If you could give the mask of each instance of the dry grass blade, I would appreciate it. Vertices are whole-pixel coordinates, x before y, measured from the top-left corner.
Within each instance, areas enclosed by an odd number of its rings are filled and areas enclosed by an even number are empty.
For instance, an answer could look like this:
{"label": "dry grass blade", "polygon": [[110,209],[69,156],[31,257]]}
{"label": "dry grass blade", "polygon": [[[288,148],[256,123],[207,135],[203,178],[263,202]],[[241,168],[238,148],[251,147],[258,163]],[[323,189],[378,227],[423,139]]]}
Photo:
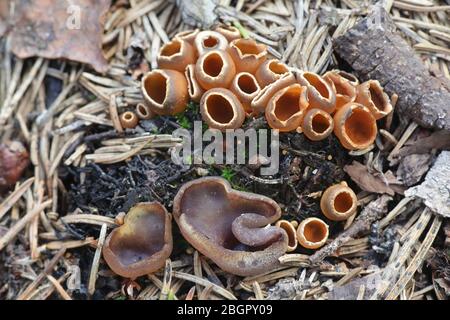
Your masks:
{"label": "dry grass blade", "polygon": [[101,228],[100,234],[97,243],[97,247],[93,260],[90,273],[88,285],[88,292],[90,295],[94,295],[96,282],[98,275],[98,270],[101,256],[104,243],[106,236],[107,229],[107,225],[103,224]]}
{"label": "dry grass blade", "polygon": [[36,178],[32,177],[25,181],[0,204],[0,221],[6,213],[11,209],[20,198],[30,187],[34,182]]}

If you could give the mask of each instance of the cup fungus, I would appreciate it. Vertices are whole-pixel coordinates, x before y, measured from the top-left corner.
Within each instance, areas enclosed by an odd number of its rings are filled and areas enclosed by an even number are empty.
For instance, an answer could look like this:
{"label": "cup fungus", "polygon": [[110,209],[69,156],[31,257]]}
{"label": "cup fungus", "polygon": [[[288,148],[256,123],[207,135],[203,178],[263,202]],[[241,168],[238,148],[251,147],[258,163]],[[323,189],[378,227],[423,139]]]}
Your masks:
{"label": "cup fungus", "polygon": [[225,88],[229,87],[236,73],[235,65],[229,54],[225,51],[219,50],[212,50],[201,56],[198,60],[195,67],[195,76],[200,85],[203,89],[207,90],[219,87]]}
{"label": "cup fungus", "polygon": [[258,44],[255,40],[249,39],[242,39],[237,39],[231,42],[228,50],[229,50],[231,56],[235,63],[237,72],[247,72],[255,74],[260,65],[266,60],[267,56],[267,47],[263,44]]}
{"label": "cup fungus", "polygon": [[152,118],[154,115],[153,113],[148,106],[143,103],[138,103],[136,106],[136,113],[139,119],[143,120],[147,120]]}
{"label": "cup fungus", "polygon": [[303,132],[307,138],[313,141],[318,141],[322,140],[326,138],[333,132],[334,124],[333,118],[327,113],[320,109],[314,108],[307,111],[303,119],[302,124],[302,128]]}
{"label": "cup fungus", "polygon": [[276,221],[281,215],[281,210],[276,202],[265,196],[233,190],[230,185],[225,179],[218,177],[205,177],[187,183],[180,188],[174,200],[173,210],[175,219],[184,238],[195,248],[210,259],[226,272],[242,276],[252,276],[273,270],[279,263],[278,258],[286,252],[288,245],[288,236],[283,229],[268,225]]}
{"label": "cup fungus", "polygon": [[300,223],[297,229],[297,237],[299,244],[305,248],[310,249],[317,249],[321,247],[325,244],[327,240],[329,235],[329,231],[328,226],[324,221],[318,218],[307,218]]}
{"label": "cup fungus", "polygon": [[230,89],[237,97],[241,102],[244,108],[247,113],[251,113],[251,103],[255,96],[259,93],[260,89],[258,82],[255,77],[251,74],[246,72],[241,72],[236,75],[231,84]]}
{"label": "cup fungus", "polygon": [[27,150],[23,144],[17,141],[14,141],[3,144],[0,144],[0,192],[2,189],[6,189],[14,185],[21,177],[24,171],[29,164],[29,154]]}
{"label": "cup fungus", "polygon": [[182,31],[176,34],[174,37],[185,41],[189,43],[190,45],[194,46],[194,42],[196,37],[200,31],[199,29],[195,29],[193,30],[188,30]]}
{"label": "cup fungus", "polygon": [[301,124],[305,111],[308,107],[308,101],[306,91],[307,89],[299,84],[293,84],[276,93],[269,102],[265,111],[265,115],[268,123],[271,128],[277,129],[283,132],[292,131],[298,128]]}
{"label": "cup fungus", "polygon": [[159,54],[157,59],[159,68],[164,69],[168,69],[175,70],[180,72],[184,72],[187,65],[195,63],[196,59],[196,54],[192,45],[191,45],[186,41],[176,38],[171,41],[172,42],[167,43],[161,47]]}
{"label": "cup fungus", "polygon": [[189,100],[188,85],[185,76],[180,72],[173,70],[163,70],[157,69],[148,73],[142,78],[141,89],[146,103],[152,112],[161,115],[173,115],[184,111]]}
{"label": "cup fungus", "polygon": [[188,86],[188,91],[190,99],[196,102],[199,102],[204,92],[204,91],[198,82],[195,76],[195,64],[191,64],[186,67],[185,74]]}
{"label": "cup fungus", "polygon": [[377,126],[375,118],[367,107],[357,103],[348,103],[337,111],[334,116],[334,132],[344,147],[350,150],[360,150],[365,149],[375,142],[377,131]]}
{"label": "cup fungus", "polygon": [[113,271],[121,276],[134,279],[140,276],[152,273],[164,266],[166,260],[171,254],[173,245],[172,241],[171,216],[161,204],[157,202],[151,202],[149,203],[140,203],[130,209],[125,218],[123,225],[113,230],[106,239],[103,249],[103,255],[106,262]]}
{"label": "cup fungus", "polygon": [[287,65],[276,59],[265,60],[257,70],[255,74],[257,80],[262,88],[263,88],[279,79],[283,75],[289,71]]}
{"label": "cup fungus", "polygon": [[223,35],[218,32],[212,31],[200,31],[197,35],[194,41],[195,48],[200,56],[211,50],[221,50],[225,51],[228,46],[228,41]]}
{"label": "cup fungus", "polygon": [[376,120],[380,119],[386,116],[392,112],[393,108],[389,96],[385,93],[378,80],[370,80],[361,84],[357,88],[357,93],[356,102],[357,102],[367,107],[372,113]]}
{"label": "cup fungus", "polygon": [[295,76],[291,73],[287,73],[282,75],[279,79],[267,86],[260,90],[256,97],[252,100],[251,107],[254,113],[264,112],[271,98],[279,91],[286,87],[295,83]]}
{"label": "cup fungus", "polygon": [[123,128],[133,129],[138,125],[139,119],[137,115],[134,112],[130,111],[126,111],[120,115],[120,122]]}
{"label": "cup fungus", "polygon": [[323,110],[331,114],[335,109],[336,97],[330,84],[317,74],[312,72],[300,72],[298,75],[298,80],[300,84],[308,88],[308,97],[310,105],[310,108],[318,108]]}
{"label": "cup fungus", "polygon": [[297,242],[296,231],[296,226],[295,226],[290,222],[286,220],[278,220],[275,225],[275,226],[284,229],[288,237],[288,243],[287,252],[291,252],[295,250],[297,248],[298,240]]}
{"label": "cup fungus", "polygon": [[359,81],[357,77],[350,73],[340,70],[334,69],[334,70],[329,71],[337,74],[343,78],[349,81],[351,85],[352,85],[355,87],[359,85]]}
{"label": "cup fungus", "polygon": [[347,79],[343,77],[337,72],[329,71],[324,75],[324,79],[328,81],[332,87],[334,92],[336,96],[336,108],[337,110],[347,103],[355,101],[356,97],[356,93],[357,91],[355,86]]}
{"label": "cup fungus", "polygon": [[335,221],[342,221],[347,219],[355,213],[357,208],[357,198],[353,190],[349,188],[346,182],[340,182],[342,183],[331,186],[325,190],[321,198],[320,206],[323,214],[329,219]]}
{"label": "cup fungus", "polygon": [[223,131],[227,129],[235,129],[241,127],[245,119],[245,112],[243,106],[234,94],[230,90],[222,88],[216,88],[207,91],[202,97],[200,103],[200,110],[203,120],[212,128],[218,129]]}
{"label": "cup fungus", "polygon": [[217,27],[216,27],[215,31],[223,35],[228,41],[229,42],[231,42],[237,39],[241,39],[241,35],[240,31],[236,27],[227,25],[221,25]]}

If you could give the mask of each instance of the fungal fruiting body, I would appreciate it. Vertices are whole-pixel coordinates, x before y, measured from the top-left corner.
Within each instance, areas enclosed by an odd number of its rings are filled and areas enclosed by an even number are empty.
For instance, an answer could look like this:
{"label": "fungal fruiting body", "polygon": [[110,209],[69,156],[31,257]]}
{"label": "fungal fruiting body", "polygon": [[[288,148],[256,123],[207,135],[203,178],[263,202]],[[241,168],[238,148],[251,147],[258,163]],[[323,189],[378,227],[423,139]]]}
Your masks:
{"label": "fungal fruiting body", "polygon": [[154,116],[151,110],[148,106],[143,103],[138,103],[136,106],[136,113],[139,119],[143,120],[147,120],[152,118]]}
{"label": "fungal fruiting body", "polygon": [[290,222],[286,220],[278,220],[275,225],[275,226],[283,229],[286,233],[288,237],[288,245],[287,252],[291,252],[295,250],[297,248],[298,240],[297,242],[296,230],[296,226],[295,226]]}
{"label": "fungal fruiting body", "polygon": [[350,150],[360,150],[368,148],[375,141],[377,133],[377,126],[375,118],[367,107],[357,103],[348,103],[337,111],[334,116],[334,132],[344,147]]}
{"label": "fungal fruiting body", "polygon": [[131,111],[126,111],[120,115],[120,122],[123,128],[133,129],[134,128],[138,125],[139,119],[137,115],[133,112]]}
{"label": "fungal fruiting body", "polygon": [[350,73],[340,70],[335,69],[328,72],[334,73],[345,79],[350,82],[350,84],[354,86],[355,87],[359,85],[359,81],[357,77]]}
{"label": "fungal fruiting body", "polygon": [[204,92],[203,88],[202,88],[198,82],[196,77],[195,76],[195,64],[191,64],[186,67],[185,74],[188,86],[188,90],[189,96],[192,101],[199,102]]}
{"label": "fungal fruiting body", "polygon": [[200,56],[211,50],[226,50],[228,46],[228,40],[221,34],[217,32],[213,31],[200,31],[196,36],[194,43],[195,47],[197,51]]}
{"label": "fungal fruiting body", "polygon": [[216,88],[207,91],[202,97],[200,104],[200,110],[203,120],[207,123],[209,127],[221,130],[240,128],[245,120],[245,112],[243,106],[234,94],[230,90],[221,88]]}
{"label": "fungal fruiting body", "polygon": [[287,73],[282,75],[279,79],[267,86],[260,90],[253,100],[251,104],[252,109],[255,114],[259,113],[264,112],[271,98],[278,92],[288,86],[295,83],[295,76],[291,73]]}
{"label": "fungal fruiting body", "polygon": [[152,112],[161,115],[173,115],[184,111],[189,100],[188,87],[185,76],[181,72],[173,70],[167,70],[157,69],[148,73],[142,78],[141,87],[146,104],[147,104]]}
{"label": "fungal fruiting body", "polygon": [[227,25],[221,25],[215,28],[217,29],[213,30],[223,35],[228,41],[229,42],[231,42],[237,39],[239,39],[241,38],[241,34],[239,30],[236,27]]}
{"label": "fungal fruiting body", "polygon": [[318,108],[323,110],[328,113],[333,113],[335,109],[336,105],[336,97],[334,93],[330,84],[317,74],[312,72],[299,72],[298,75],[298,80],[300,84],[308,88],[308,97],[310,105],[310,108]]}
{"label": "fungal fruiting body", "polygon": [[164,69],[168,69],[175,70],[180,72],[184,72],[187,65],[195,63],[196,59],[196,54],[192,45],[185,41],[178,38],[174,38],[171,42],[167,43],[161,47],[159,54],[157,59],[159,68]]}
{"label": "fungal fruiting body", "polygon": [[321,198],[320,206],[323,214],[329,219],[335,221],[342,221],[347,219],[355,213],[357,208],[357,199],[356,195],[352,189],[348,187],[347,182],[340,182],[342,183],[331,186],[325,190]]}
{"label": "fungal fruiting body", "polygon": [[29,164],[30,158],[29,154],[27,150],[23,144],[17,141],[12,141],[4,144],[0,144],[0,191],[5,188],[6,189],[14,185],[21,177],[23,172]]}
{"label": "fungal fruiting body", "polygon": [[[194,41],[196,37],[200,31],[199,29],[196,29],[192,30],[188,30],[177,33],[174,37],[185,41],[189,43],[190,45],[194,46]],[[194,48],[195,50],[195,47]]]}
{"label": "fungal fruiting body", "polygon": [[261,87],[263,88],[279,79],[283,75],[289,72],[287,65],[276,59],[270,59],[263,62],[257,70],[255,76]]}
{"label": "fungal fruiting body", "polygon": [[237,72],[248,72],[254,74],[262,63],[267,59],[267,47],[263,44],[258,44],[255,40],[249,39],[244,39],[240,38],[242,39],[237,39],[231,42],[228,50],[231,56],[235,63]]}
{"label": "fungal fruiting body", "polygon": [[228,88],[230,85],[236,73],[235,65],[229,54],[225,51],[219,50],[211,50],[202,55],[197,61],[194,72],[197,80],[201,87],[205,90],[216,88]]}
{"label": "fungal fruiting body", "polygon": [[327,113],[321,109],[314,108],[308,110],[304,116],[301,127],[303,132],[307,138],[313,141],[319,141],[324,139],[328,137],[333,131],[334,125],[334,121],[332,117]]}
{"label": "fungal fruiting body", "polygon": [[338,72],[329,71],[324,75],[324,79],[328,81],[332,88],[336,96],[336,108],[337,110],[347,103],[355,101],[356,97],[357,90],[355,86],[346,78],[342,77]]}
{"label": "fungal fruiting body", "polygon": [[376,120],[380,119],[386,116],[392,112],[393,108],[389,97],[383,90],[378,80],[370,80],[361,84],[357,87],[357,91],[356,102],[357,102],[365,106],[371,111],[373,115]]}
{"label": "fungal fruiting body", "polygon": [[277,129],[283,132],[294,130],[300,126],[303,118],[304,112],[308,107],[308,101],[306,92],[306,88],[298,84],[293,84],[276,93],[269,102],[265,111],[265,115],[268,123],[271,128]]}
{"label": "fungal fruiting body", "polygon": [[329,234],[329,229],[327,224],[322,220],[318,218],[308,218],[299,223],[297,230],[297,237],[299,244],[305,248],[310,249],[317,249],[323,246],[326,242],[328,238]]}
{"label": "fungal fruiting body", "polygon": [[157,202],[151,202],[149,203],[140,203],[130,209],[124,220],[124,224],[112,231],[106,239],[103,249],[103,257],[111,269],[116,273],[124,277],[133,279],[137,277],[155,272],[165,265],[165,261],[170,255],[172,251],[172,241],[171,216],[161,204]]}
{"label": "fungal fruiting body", "polygon": [[236,96],[241,102],[244,108],[247,113],[251,113],[251,103],[252,101],[260,91],[260,87],[257,80],[256,80],[255,76],[250,73],[243,72],[236,74],[236,75],[231,84],[230,89]]}
{"label": "fungal fruiting body", "polygon": [[279,263],[278,258],[286,252],[288,245],[288,236],[284,230],[275,226],[267,226],[278,220],[281,215],[281,210],[275,201],[261,195],[233,190],[230,185],[225,179],[218,177],[206,177],[191,181],[182,186],[174,199],[173,214],[183,236],[190,244],[220,267],[223,271],[242,276],[252,276],[273,270]]}

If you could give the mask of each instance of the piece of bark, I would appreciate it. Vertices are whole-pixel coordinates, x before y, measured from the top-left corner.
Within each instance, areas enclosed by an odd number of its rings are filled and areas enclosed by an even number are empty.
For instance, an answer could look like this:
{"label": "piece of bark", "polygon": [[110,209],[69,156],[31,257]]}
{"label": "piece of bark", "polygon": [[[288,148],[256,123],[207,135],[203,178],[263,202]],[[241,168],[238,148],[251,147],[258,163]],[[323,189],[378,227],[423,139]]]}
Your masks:
{"label": "piece of bark", "polygon": [[444,130],[434,132],[427,137],[418,139],[414,143],[405,146],[400,149],[397,153],[392,156],[396,157],[400,157],[413,154],[422,154],[429,153],[433,149],[450,150],[450,133]]}
{"label": "piece of bark", "polygon": [[410,154],[412,155],[405,156],[400,162],[396,172],[396,175],[403,184],[408,187],[412,186],[418,183],[426,172],[429,170],[430,166],[433,156],[429,154]]}
{"label": "piece of bark", "polygon": [[[345,165],[344,170],[357,185],[362,189],[366,191],[371,192],[382,194],[387,194],[392,196],[396,193],[389,184],[389,181],[385,176],[384,180],[381,175],[376,175],[371,174],[366,166],[354,160],[351,165]],[[390,176],[390,180],[392,180],[392,176]]]}
{"label": "piece of bark", "polygon": [[[7,17],[8,27],[8,33],[11,39],[11,49],[14,54],[23,59],[36,56],[52,59],[57,59],[61,58],[89,64],[98,72],[105,72],[108,68],[108,64],[102,53],[102,46],[103,24],[112,0],[76,0],[70,1],[36,0],[1,0],[8,4],[0,6],[0,16]],[[14,6],[14,10],[10,10],[10,6]]]}
{"label": "piece of bark", "polygon": [[332,291],[328,294],[328,300],[357,300],[358,294],[361,286],[363,285],[365,290],[362,299],[363,300],[367,299],[374,293],[378,286],[378,284],[381,279],[380,273],[378,272],[376,273],[367,275],[367,276],[353,280],[347,284],[342,286],[338,286],[334,287]]}
{"label": "piece of bark", "polygon": [[392,200],[391,196],[383,195],[367,205],[349,228],[341,233],[337,238],[312,255],[309,259],[312,265],[316,265],[322,262],[327,257],[337,252],[342,245],[354,239],[359,235],[368,232],[372,223],[382,218],[387,211],[388,207],[388,202]]}
{"label": "piece of bark", "polygon": [[177,0],[177,4],[179,8],[183,22],[188,25],[195,27],[199,27],[203,29],[208,29],[218,22],[218,17],[215,11],[217,4],[217,0]]}
{"label": "piece of bark", "polygon": [[437,78],[431,75],[429,71],[411,47],[396,29],[395,24],[389,16],[385,9],[379,6],[374,6],[368,16],[360,21],[343,35],[336,39],[334,45],[336,53],[352,67],[356,75],[363,81],[374,79],[379,81],[389,95],[397,94],[399,98],[396,105],[396,109],[402,116],[412,119],[422,126],[429,128],[450,130],[450,90],[450,81]]}
{"label": "piece of bark", "polygon": [[448,218],[450,217],[450,151],[442,151],[427,174],[424,181],[420,185],[410,188],[404,192],[407,197],[413,197],[422,199],[425,205],[434,212]]}

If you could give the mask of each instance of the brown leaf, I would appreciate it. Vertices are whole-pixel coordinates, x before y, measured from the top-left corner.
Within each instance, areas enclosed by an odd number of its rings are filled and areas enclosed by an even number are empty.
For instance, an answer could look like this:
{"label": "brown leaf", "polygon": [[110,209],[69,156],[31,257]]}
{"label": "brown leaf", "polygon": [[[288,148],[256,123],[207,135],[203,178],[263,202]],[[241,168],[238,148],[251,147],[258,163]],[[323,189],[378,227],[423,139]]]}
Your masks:
{"label": "brown leaf", "polygon": [[405,186],[412,186],[419,182],[424,174],[429,170],[432,158],[432,155],[428,154],[413,154],[404,157],[401,161],[396,172],[397,177],[402,181]]}
{"label": "brown leaf", "polygon": [[388,175],[389,179],[385,178],[384,180],[381,176],[375,176],[371,174],[368,170],[366,166],[354,160],[351,165],[345,165],[344,170],[359,187],[364,190],[369,192],[373,192],[383,194],[385,193],[391,195],[391,196],[395,194],[394,190],[389,186],[389,180],[393,181],[391,174]]}
{"label": "brown leaf", "polygon": [[[98,72],[107,72],[108,65],[103,55],[101,47],[104,21],[106,13],[110,5],[111,0],[74,0],[70,1],[38,0],[5,0],[10,6],[15,5],[14,10],[10,10],[4,5],[0,6],[0,16],[7,16],[10,27],[11,49],[19,58],[25,58],[36,56],[52,59],[62,58],[89,64]],[[0,27],[0,33],[5,30],[4,22]]]}

